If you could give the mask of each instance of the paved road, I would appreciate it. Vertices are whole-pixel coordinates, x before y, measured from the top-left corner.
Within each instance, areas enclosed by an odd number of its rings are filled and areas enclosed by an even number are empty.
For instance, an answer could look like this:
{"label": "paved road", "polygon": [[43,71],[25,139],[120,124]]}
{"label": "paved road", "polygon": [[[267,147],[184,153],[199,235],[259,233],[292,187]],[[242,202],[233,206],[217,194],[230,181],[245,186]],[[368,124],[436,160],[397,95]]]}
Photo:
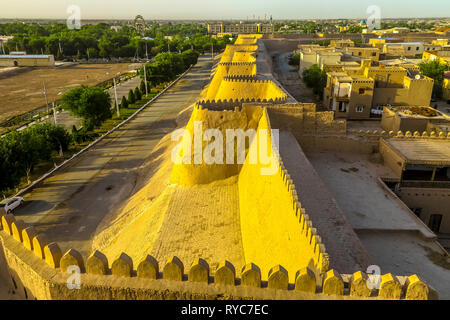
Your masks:
{"label": "paved road", "polygon": [[188,74],[166,93],[129,123],[106,138],[95,147],[74,161],[65,168],[46,180],[39,186],[24,196],[27,203],[15,212],[17,218],[34,225],[38,232],[45,233],[51,241],[57,241],[63,250],[73,247],[85,254],[89,254],[91,237],[100,221],[112,210],[122,205],[130,196],[138,175],[137,169],[147,158],[160,139],[176,127],[175,120],[178,113],[197,100],[203,86],[208,83],[212,62],[209,57],[200,57],[199,62]]}
{"label": "paved road", "polygon": [[[116,87],[117,93],[117,99],[119,104],[120,104],[123,96],[127,97],[128,99],[128,93],[131,88],[134,91],[136,87],[140,85],[141,80],[139,76],[137,76],[127,81],[122,83],[118,83]],[[112,105],[114,105],[115,100],[115,96],[114,89],[112,86],[108,91],[109,91],[111,97]]]}

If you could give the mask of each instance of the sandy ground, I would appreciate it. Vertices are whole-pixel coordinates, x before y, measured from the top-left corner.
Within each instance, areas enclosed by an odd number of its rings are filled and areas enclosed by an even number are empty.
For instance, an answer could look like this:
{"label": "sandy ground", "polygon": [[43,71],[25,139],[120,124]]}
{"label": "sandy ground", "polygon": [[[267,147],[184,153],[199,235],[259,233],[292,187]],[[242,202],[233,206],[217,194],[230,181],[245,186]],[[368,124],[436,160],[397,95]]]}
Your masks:
{"label": "sandy ground", "polygon": [[[429,237],[435,236],[422,222],[391,197],[377,182],[377,177],[390,175],[389,169],[378,163],[371,162],[367,155],[325,152],[323,153],[307,153],[308,158],[329,189],[334,195],[339,205],[343,210],[376,265],[380,266],[382,273],[391,272],[398,275],[409,275],[416,273],[420,276],[439,292],[441,298],[450,299],[450,271],[428,256],[432,251],[443,260],[443,252],[436,241]],[[425,237],[421,236],[418,232],[422,232]]]}
{"label": "sandy ground", "polygon": [[0,97],[2,101],[0,108],[0,122],[11,116],[18,115],[45,105],[45,98],[43,94],[43,82],[45,82],[49,104],[53,101],[60,98],[62,93],[80,85],[94,85],[111,78],[119,72],[124,73],[128,72],[137,68],[137,64],[122,63],[118,64],[69,64],[58,67],[48,68],[21,68],[4,74],[0,74]]}
{"label": "sandy ground", "polygon": [[197,99],[202,88],[207,82],[209,78],[210,58],[201,57],[197,65],[180,81],[164,95],[132,121],[106,138],[94,148],[73,162],[67,167],[46,180],[41,185],[24,196],[27,203],[15,212],[16,217],[34,225],[39,232],[46,233],[51,240],[59,243],[63,251],[71,247],[76,248],[86,255],[90,253],[91,241],[98,225],[107,214],[120,208],[132,195],[138,177],[141,173],[138,168],[149,158],[152,151],[164,135],[172,131],[176,126],[175,120],[178,112],[190,105]]}

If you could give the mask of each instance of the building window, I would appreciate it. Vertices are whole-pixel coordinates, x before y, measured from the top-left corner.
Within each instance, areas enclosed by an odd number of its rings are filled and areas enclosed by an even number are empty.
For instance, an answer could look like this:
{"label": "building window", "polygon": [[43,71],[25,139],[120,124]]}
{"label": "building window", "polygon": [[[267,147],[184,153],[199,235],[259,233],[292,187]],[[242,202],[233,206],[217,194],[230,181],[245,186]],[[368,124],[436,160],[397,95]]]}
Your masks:
{"label": "building window", "polygon": [[363,112],[364,108],[364,106],[360,106],[356,107],[356,112]]}
{"label": "building window", "polygon": [[365,88],[359,88],[359,94],[364,94],[365,92]]}
{"label": "building window", "polygon": [[338,103],[338,111],[341,112],[346,112],[346,107],[344,102],[340,101]]}
{"label": "building window", "polygon": [[376,56],[376,52],[373,52],[372,55],[373,56],[375,57]]}
{"label": "building window", "polygon": [[429,225],[430,228],[433,232],[438,233],[439,231],[442,219],[442,215],[440,214],[432,214],[431,216],[430,214]]}
{"label": "building window", "polygon": [[418,47],[416,47],[416,51],[419,51],[420,48]]}
{"label": "building window", "polygon": [[406,50],[410,51],[411,49],[411,47],[407,47],[409,48]]}
{"label": "building window", "polygon": [[358,55],[361,56],[362,54],[362,52],[358,52]]}

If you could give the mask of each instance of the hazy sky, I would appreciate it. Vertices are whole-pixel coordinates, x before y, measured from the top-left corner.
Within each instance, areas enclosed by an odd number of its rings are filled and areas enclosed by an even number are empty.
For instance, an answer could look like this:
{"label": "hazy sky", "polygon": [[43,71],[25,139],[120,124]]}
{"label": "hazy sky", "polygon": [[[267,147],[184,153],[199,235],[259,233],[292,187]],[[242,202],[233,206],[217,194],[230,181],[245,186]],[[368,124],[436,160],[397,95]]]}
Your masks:
{"label": "hazy sky", "polygon": [[450,17],[450,0],[327,0],[192,0],[0,0],[0,18],[68,18],[67,8],[72,4],[78,5],[81,9],[81,18],[88,19],[130,19],[139,14],[143,15],[145,19],[245,19],[259,16],[263,19],[265,14],[272,15],[274,19],[333,18],[363,18],[369,16],[365,10],[371,5],[378,5],[381,10],[381,17]]}

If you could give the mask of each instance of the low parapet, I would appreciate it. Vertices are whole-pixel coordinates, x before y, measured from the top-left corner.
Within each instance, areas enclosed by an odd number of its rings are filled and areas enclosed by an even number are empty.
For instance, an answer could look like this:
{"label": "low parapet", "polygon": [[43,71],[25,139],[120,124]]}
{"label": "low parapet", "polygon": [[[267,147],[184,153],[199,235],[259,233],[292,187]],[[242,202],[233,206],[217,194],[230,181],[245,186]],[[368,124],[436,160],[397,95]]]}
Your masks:
{"label": "low parapet", "polygon": [[246,81],[255,81],[256,79],[256,74],[254,75],[241,75],[233,74],[235,75],[230,75],[223,77],[223,80],[234,81],[239,81],[237,80]]}
{"label": "low parapet", "polygon": [[410,132],[412,131],[405,131],[407,132],[399,131],[396,132],[392,131],[387,132],[383,130],[379,131],[380,130],[360,130],[355,132],[358,136],[363,137],[389,138],[394,139],[403,139],[407,138],[420,139],[450,139],[450,132],[447,133],[442,131],[441,132],[431,131],[430,133],[424,130],[421,134],[419,131]]}
{"label": "low parapet", "polygon": [[273,104],[284,103],[286,102],[286,98],[265,99],[249,98],[241,99],[235,98],[237,99],[228,99],[208,100],[210,99],[197,101],[197,105],[207,109],[211,109],[211,110],[219,108],[241,107],[243,103],[258,103],[267,104],[265,103]]}
{"label": "low parapet", "polygon": [[254,65],[257,63],[253,62],[220,62],[219,65],[230,66],[249,66]]}
{"label": "low parapet", "polygon": [[[0,237],[4,251],[10,272],[15,286],[23,286],[23,298],[52,299],[84,299],[88,293],[91,299],[111,299],[120,295],[135,299],[156,297],[168,299],[190,299],[192,292],[201,292],[194,297],[214,299],[220,296],[230,299],[242,298],[269,299],[281,298],[287,299],[402,299],[423,300],[437,298],[435,291],[416,275],[405,277],[397,277],[389,273],[385,274],[374,280],[379,283],[379,289],[369,289],[367,275],[360,271],[350,275],[340,274],[335,270],[330,270],[318,277],[308,268],[299,269],[296,273],[294,283],[289,282],[288,272],[279,264],[269,270],[267,281],[262,281],[260,268],[251,262],[242,267],[238,278],[234,265],[225,260],[212,269],[207,262],[200,258],[195,259],[186,274],[183,262],[174,255],[162,264],[149,254],[136,265],[127,254],[122,253],[110,264],[106,256],[99,251],[94,251],[85,261],[78,251],[71,249],[62,255],[58,243],[45,243],[45,238],[35,234],[31,243],[29,237],[34,232],[33,228],[23,225],[11,215],[2,215]],[[82,282],[77,284],[68,280],[76,269],[80,270]],[[32,279],[24,273],[32,271],[33,275]],[[174,286],[175,283],[184,284],[181,286]],[[43,256],[39,251],[43,247]],[[26,254],[31,250],[33,255]],[[141,279],[133,282],[133,278]],[[84,285],[90,292],[83,289]],[[119,278],[124,279],[118,283]]]}

